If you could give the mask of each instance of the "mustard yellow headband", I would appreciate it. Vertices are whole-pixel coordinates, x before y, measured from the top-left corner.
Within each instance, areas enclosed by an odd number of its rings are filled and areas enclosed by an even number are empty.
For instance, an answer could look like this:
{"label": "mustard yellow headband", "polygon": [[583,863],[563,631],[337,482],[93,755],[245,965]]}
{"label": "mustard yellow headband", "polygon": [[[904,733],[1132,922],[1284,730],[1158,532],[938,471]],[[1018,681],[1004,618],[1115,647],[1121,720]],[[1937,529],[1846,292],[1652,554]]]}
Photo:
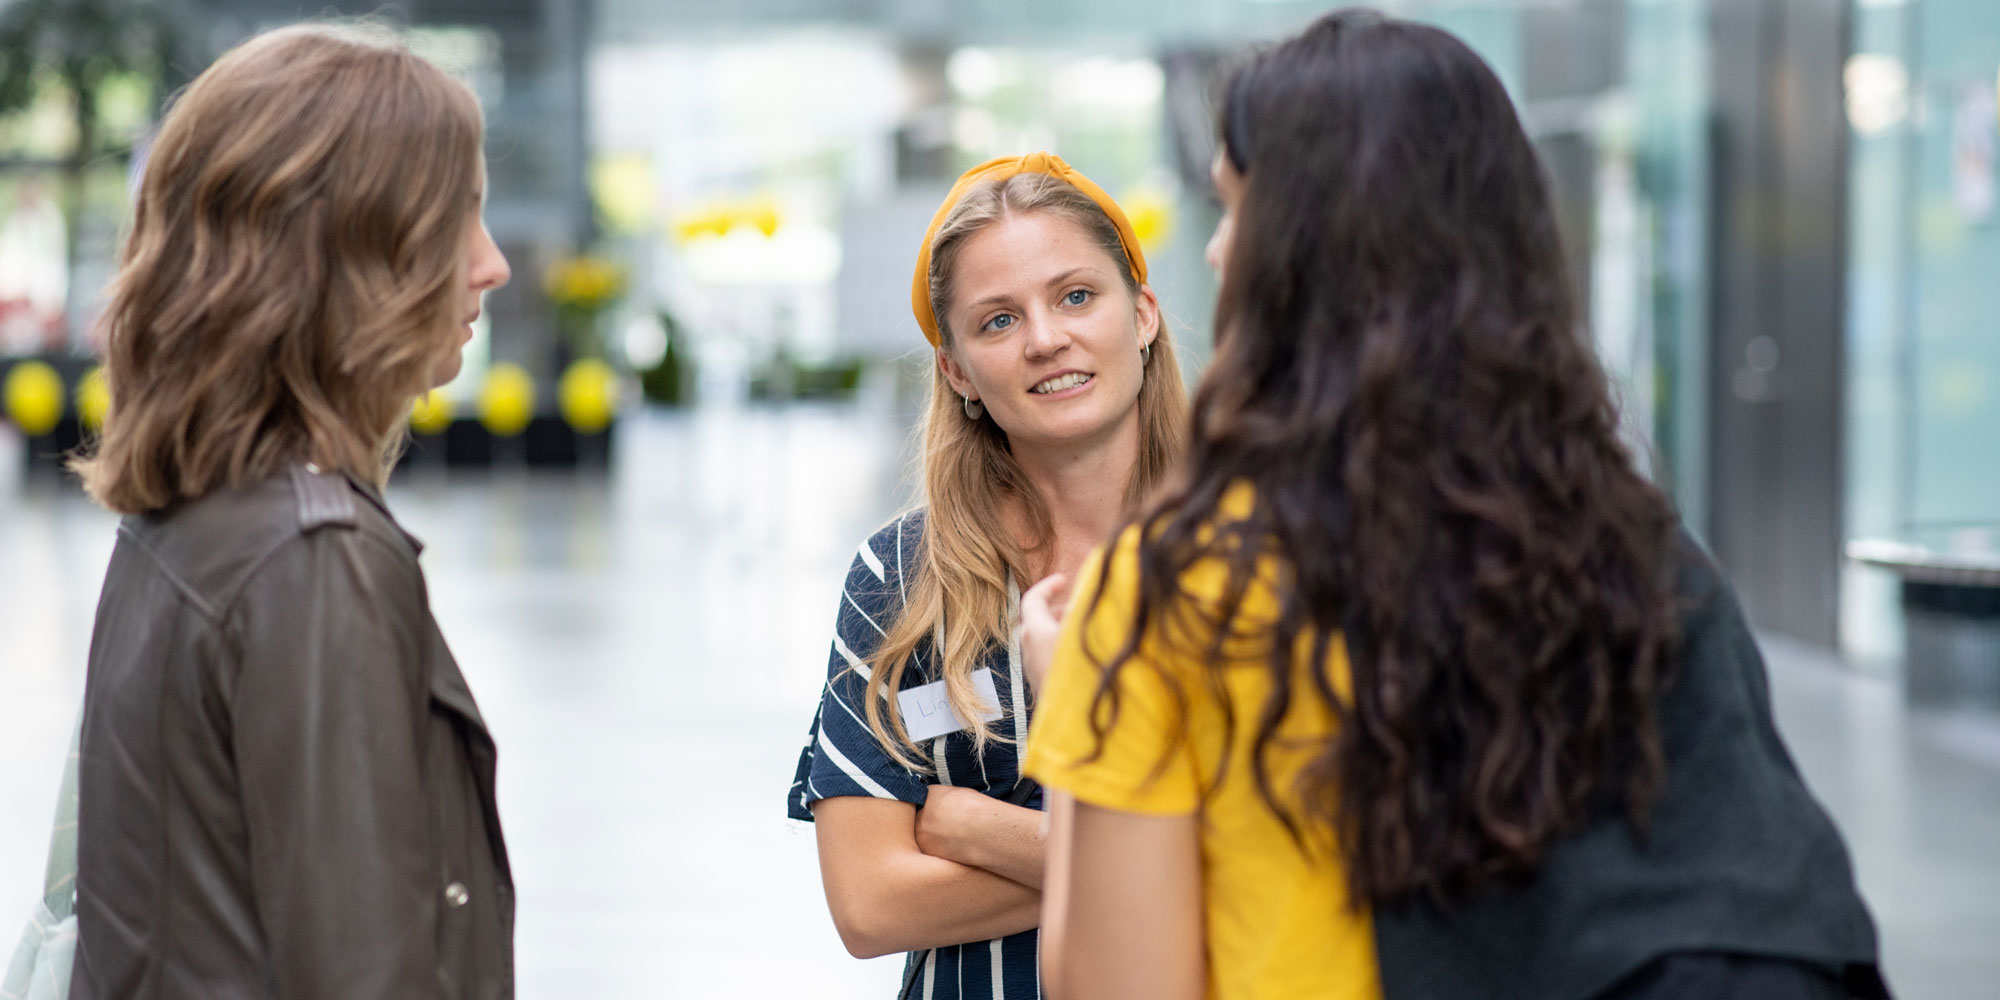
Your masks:
{"label": "mustard yellow headband", "polygon": [[1075,187],[1099,206],[1115,226],[1136,282],[1144,283],[1147,279],[1146,263],[1137,238],[1126,215],[1108,194],[1057,156],[1046,152],[1037,152],[1024,156],[997,158],[970,169],[959,178],[935,214],[919,248],[912,288],[912,306],[915,317],[926,338],[934,347],[941,346],[942,332],[931,305],[929,276],[932,246],[944,221],[961,198],[976,186],[989,183],[997,184],[1022,173],[1038,173],[1054,177]]}

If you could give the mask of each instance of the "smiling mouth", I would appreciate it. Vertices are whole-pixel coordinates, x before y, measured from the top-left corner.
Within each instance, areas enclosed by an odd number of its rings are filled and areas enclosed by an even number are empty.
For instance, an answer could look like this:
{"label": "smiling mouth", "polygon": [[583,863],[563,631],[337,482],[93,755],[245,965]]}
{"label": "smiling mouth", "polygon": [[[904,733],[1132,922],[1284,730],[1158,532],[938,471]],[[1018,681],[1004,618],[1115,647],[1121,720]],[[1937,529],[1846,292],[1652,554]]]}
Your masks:
{"label": "smiling mouth", "polygon": [[1077,372],[1056,377],[1045,381],[1033,387],[1030,391],[1036,394],[1050,394],[1083,385],[1093,379],[1095,375]]}

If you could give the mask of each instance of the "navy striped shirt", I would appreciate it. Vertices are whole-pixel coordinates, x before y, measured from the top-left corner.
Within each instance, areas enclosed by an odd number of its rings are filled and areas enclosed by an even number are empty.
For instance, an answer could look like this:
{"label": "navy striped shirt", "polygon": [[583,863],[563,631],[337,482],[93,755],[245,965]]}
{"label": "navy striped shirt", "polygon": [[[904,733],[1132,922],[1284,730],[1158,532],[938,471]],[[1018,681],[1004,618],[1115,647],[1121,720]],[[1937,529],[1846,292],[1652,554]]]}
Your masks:
{"label": "navy striped shirt", "polygon": [[[923,540],[924,514],[920,510],[899,518],[864,541],[845,580],[829,660],[828,680],[788,797],[787,812],[792,819],[812,821],[811,803],[839,796],[866,796],[903,801],[921,808],[931,783],[971,787],[1003,800],[1016,791],[1029,720],[1013,708],[1027,701],[1015,645],[989,649],[977,666],[991,669],[1003,716],[991,726],[1011,742],[990,742],[984,755],[977,754],[969,732],[952,733],[929,741],[925,749],[937,773],[926,774],[903,767],[881,746],[867,724],[864,703],[871,658],[888,628],[906,606],[905,573],[915,567]],[[1001,939],[968,943],[909,953],[905,995],[920,1000],[1039,1000],[1038,934],[1032,930]],[[900,686],[910,688],[938,680],[932,643],[927,639],[914,651]],[[1010,593],[1009,626],[1018,612],[1018,595]]]}

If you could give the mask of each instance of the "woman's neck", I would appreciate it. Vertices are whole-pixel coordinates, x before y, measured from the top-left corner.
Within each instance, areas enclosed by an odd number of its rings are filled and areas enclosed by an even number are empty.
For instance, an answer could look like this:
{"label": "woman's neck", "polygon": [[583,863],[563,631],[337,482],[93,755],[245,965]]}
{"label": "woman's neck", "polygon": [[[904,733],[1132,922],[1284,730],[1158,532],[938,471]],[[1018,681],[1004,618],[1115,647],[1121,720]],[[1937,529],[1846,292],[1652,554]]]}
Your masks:
{"label": "woman's neck", "polygon": [[[1075,574],[1090,550],[1107,540],[1124,516],[1131,483],[1137,469],[1139,454],[1139,427],[1136,408],[1128,418],[1098,440],[1082,444],[1044,447],[1014,447],[1014,457],[1047,506],[1052,534],[1043,549],[1029,551],[1037,578],[1053,573]],[[1020,581],[1024,589],[1035,581]]]}

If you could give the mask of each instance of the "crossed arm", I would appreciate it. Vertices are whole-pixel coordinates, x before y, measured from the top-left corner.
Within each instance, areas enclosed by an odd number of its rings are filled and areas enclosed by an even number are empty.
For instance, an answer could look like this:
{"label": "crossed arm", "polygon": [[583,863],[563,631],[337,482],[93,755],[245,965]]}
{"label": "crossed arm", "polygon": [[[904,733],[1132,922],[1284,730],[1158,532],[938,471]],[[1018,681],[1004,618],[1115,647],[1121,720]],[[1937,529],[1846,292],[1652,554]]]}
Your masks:
{"label": "crossed arm", "polygon": [[1044,879],[1040,813],[998,802],[974,790],[940,787],[930,789],[930,804],[922,811],[900,801],[854,797],[821,800],[814,807],[823,879],[834,922],[849,952],[862,958],[1007,936],[1041,926],[1044,988],[1051,998],[1198,1000],[1205,988],[1205,964],[1197,819],[1193,816],[1146,816],[1080,804],[1066,794],[1052,792]]}
{"label": "crossed arm", "polygon": [[1042,813],[1001,802],[972,789],[934,785],[923,810],[901,801],[860,797],[829,798],[813,803],[815,826],[823,883],[834,923],[849,953],[862,958],[1002,937],[1035,928],[1040,918],[1043,852]]}
{"label": "crossed arm", "polygon": [[[1047,827],[1042,813],[996,801],[974,790],[934,785],[922,810],[897,800],[851,797],[820,800],[813,807],[823,881],[834,921],[848,951],[861,958],[1007,936],[1040,926],[1044,987],[1050,998],[1198,1000],[1205,992],[1206,964],[1198,817],[1150,816],[1091,806],[1051,789]],[[1067,580],[1054,576],[1029,592],[1024,653],[1038,688],[1061,617],[1050,613],[1051,594],[1066,596]]]}

